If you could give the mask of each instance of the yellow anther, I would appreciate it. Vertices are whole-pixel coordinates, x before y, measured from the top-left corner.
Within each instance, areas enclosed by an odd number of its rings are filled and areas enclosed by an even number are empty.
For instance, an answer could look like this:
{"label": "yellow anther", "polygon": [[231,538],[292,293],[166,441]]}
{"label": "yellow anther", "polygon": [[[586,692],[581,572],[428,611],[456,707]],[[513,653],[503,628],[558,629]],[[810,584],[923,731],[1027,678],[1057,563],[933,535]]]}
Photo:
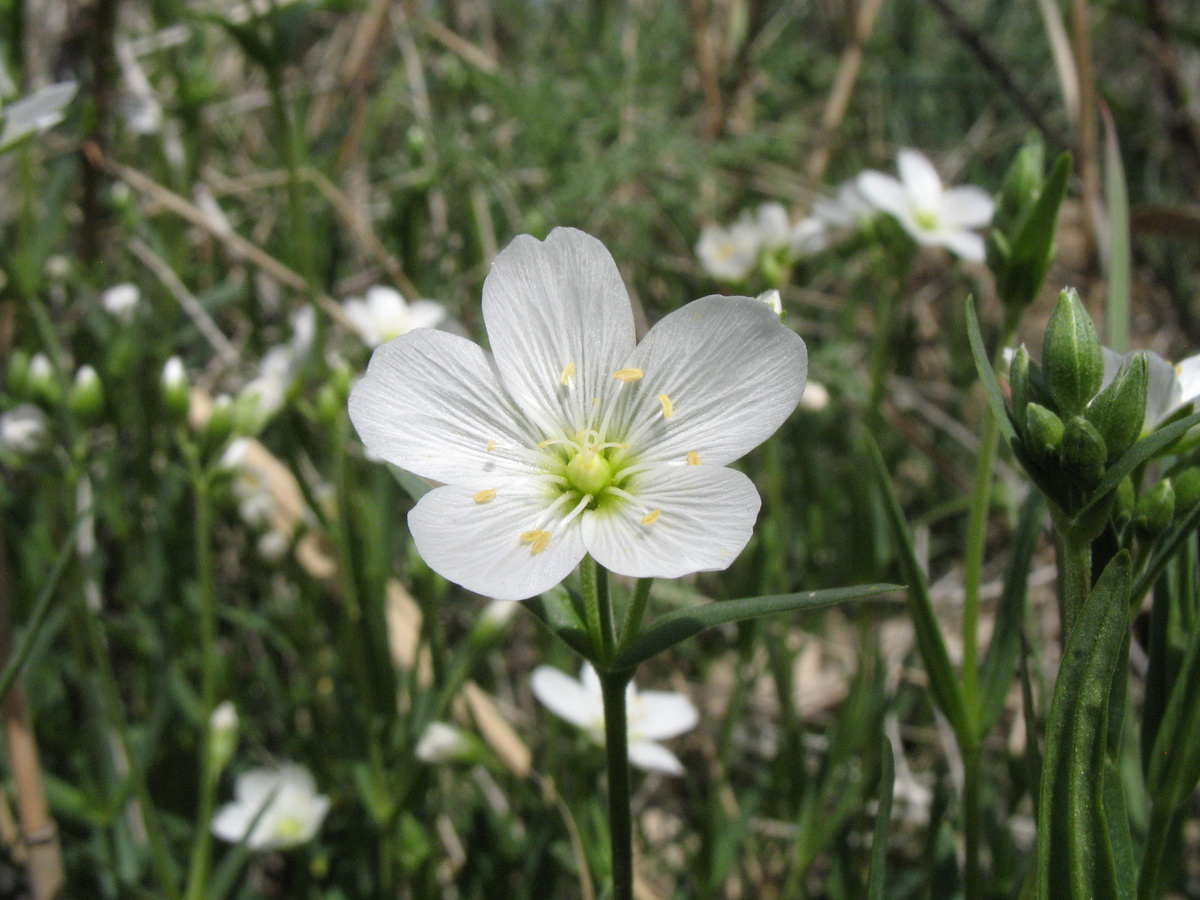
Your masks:
{"label": "yellow anther", "polygon": [[521,543],[533,543],[539,538],[542,533],[541,529],[532,529],[534,530],[527,531],[520,534],[519,539]]}
{"label": "yellow anther", "polygon": [[623,368],[612,374],[614,378],[624,383],[628,383],[640,380],[644,377],[644,372],[636,368]]}
{"label": "yellow anther", "polygon": [[486,446],[486,451],[491,452],[495,450],[499,444],[494,440],[489,440]]}
{"label": "yellow anther", "polygon": [[473,499],[476,504],[481,504],[489,502],[495,498],[497,494],[497,490],[494,487],[477,492],[473,497]]}
{"label": "yellow anther", "polygon": [[696,466],[700,465],[700,458],[697,452],[693,451],[689,451],[686,458],[686,464],[690,466]]}
{"label": "yellow anther", "polygon": [[674,410],[672,401],[667,394],[659,394],[658,398],[661,404],[663,417],[667,419],[671,418]]}
{"label": "yellow anther", "polygon": [[551,532],[547,531],[541,531],[537,538],[532,542],[531,549],[531,554],[535,555],[545,551],[551,539]]}
{"label": "yellow anther", "polygon": [[556,439],[548,439],[540,442],[536,445],[539,449],[543,449],[551,445],[560,442]]}
{"label": "yellow anther", "polygon": [[657,521],[661,514],[661,510],[656,508],[647,514],[640,520],[642,525],[650,525]]}
{"label": "yellow anther", "polygon": [[571,378],[575,376],[577,369],[576,364],[572,362],[568,362],[563,369],[560,378],[560,384],[564,386],[568,385]]}

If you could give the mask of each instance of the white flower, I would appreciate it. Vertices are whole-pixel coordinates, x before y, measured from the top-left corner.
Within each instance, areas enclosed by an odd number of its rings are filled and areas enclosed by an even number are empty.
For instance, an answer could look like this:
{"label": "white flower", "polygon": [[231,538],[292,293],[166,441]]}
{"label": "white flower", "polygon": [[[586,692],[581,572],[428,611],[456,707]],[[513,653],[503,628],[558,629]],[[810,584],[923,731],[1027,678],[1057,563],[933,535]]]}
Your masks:
{"label": "white flower", "polygon": [[898,156],[899,180],[871,169],[859,174],[858,187],[864,197],[879,210],[893,216],[920,245],[945,247],[964,259],[979,262],[985,257],[983,237],[971,230],[985,226],[990,222],[995,207],[991,196],[975,186],[944,188],[940,178],[929,160],[917,150],[901,149]]}
{"label": "white flower", "polygon": [[139,290],[135,285],[128,283],[122,283],[107,289],[101,294],[101,304],[107,313],[124,322],[128,322],[134,314],[139,304],[141,296]]}
{"label": "white flower", "polygon": [[439,721],[434,721],[429,724],[422,734],[415,749],[415,755],[419,760],[430,763],[445,763],[465,759],[473,752],[474,746],[470,736],[461,728]]}
{"label": "white flower", "polygon": [[417,328],[430,328],[439,325],[446,317],[446,309],[440,304],[431,300],[421,299],[409,304],[398,291],[386,286],[377,286],[369,288],[364,299],[352,298],[342,304],[345,314],[364,342],[373,348]]}
{"label": "white flower", "polygon": [[0,450],[19,456],[31,456],[46,448],[49,437],[49,421],[44,412],[38,407],[28,403],[22,403],[0,416]]}
{"label": "white flower", "polygon": [[785,252],[790,259],[799,258],[824,249],[827,245],[825,224],[816,218],[804,218],[794,224],[784,206],[776,201],[759,205],[755,218],[760,247],[771,253]]}
{"label": "white flower", "polygon": [[1193,406],[1200,397],[1200,355],[1193,356],[1173,365],[1155,352],[1147,350],[1135,351],[1122,355],[1103,346],[1104,373],[1100,390],[1108,387],[1122,368],[1137,354],[1145,355],[1147,362],[1147,398],[1142,435],[1148,434],[1184,407]]}
{"label": "white flower", "polygon": [[318,830],[329,808],[330,802],[326,796],[317,793],[311,773],[299,764],[285,763],[276,768],[257,768],[246,771],[237,778],[234,801],[221,807],[212,820],[212,831],[218,837],[230,843],[246,843],[251,850],[270,850],[294,847],[311,840]]}
{"label": "white flower", "polygon": [[746,278],[758,263],[761,246],[761,234],[757,223],[748,217],[744,216],[728,228],[714,224],[706,225],[702,230],[695,251],[702,268],[712,277],[729,282],[737,282]]}
{"label": "white flower", "polygon": [[[681,693],[655,691],[637,692],[631,682],[626,690],[629,759],[631,763],[643,769],[681,776],[683,768],[677,757],[658,742],[681,734],[693,728],[698,720],[698,713],[689,699]],[[551,666],[540,666],[532,672],[531,687],[538,700],[559,717],[584,730],[595,742],[603,744],[605,739],[605,725],[601,683],[593,667],[585,663],[579,682]]]}
{"label": "white flower", "polygon": [[834,197],[820,197],[815,200],[811,218],[823,223],[828,229],[842,231],[856,229],[875,215],[877,210],[863,195],[856,179],[843,182],[839,187]]}
{"label": "white flower", "polygon": [[483,308],[492,354],[457,335],[421,328],[378,348],[350,397],[350,416],[365,444],[388,462],[445,485],[423,495],[407,520],[418,551],[435,571],[469,589],[496,599],[526,599],[559,584],[587,554],[619,575],[669,578],[728,567],[750,538],[760,501],[750,478],[726,466],[770,436],[793,410],[803,390],[808,363],[804,342],[763,303],[753,298],[708,296],[667,315],[636,345],[632,309],[614,261],[600,241],[574,229],[555,229],[544,243],[521,235],[498,255],[483,287]]}
{"label": "white flower", "polygon": [[27,97],[8,105],[3,111],[3,126],[0,130],[0,150],[5,149],[27,135],[53,127],[63,119],[65,106],[73,99],[77,89],[76,81],[68,81],[46,87]]}
{"label": "white flower", "polygon": [[806,385],[805,392],[800,401],[799,408],[808,412],[821,412],[829,405],[829,392],[825,385],[811,380]]}

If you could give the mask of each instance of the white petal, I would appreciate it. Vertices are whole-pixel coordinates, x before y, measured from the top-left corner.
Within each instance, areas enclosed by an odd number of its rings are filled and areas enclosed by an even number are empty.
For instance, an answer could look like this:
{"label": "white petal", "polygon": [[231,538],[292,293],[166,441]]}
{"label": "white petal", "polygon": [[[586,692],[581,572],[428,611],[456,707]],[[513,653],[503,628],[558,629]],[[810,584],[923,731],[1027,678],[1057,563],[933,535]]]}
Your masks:
{"label": "white petal", "polygon": [[432,300],[420,299],[410,305],[410,328],[434,327],[441,323],[446,317],[446,310],[443,305]]}
{"label": "white petal", "polygon": [[975,262],[982,262],[985,258],[985,249],[983,237],[973,232],[953,230],[932,234],[926,243],[942,245],[964,260]]}
{"label": "white petal", "polygon": [[901,181],[908,195],[918,208],[930,208],[935,209],[940,206],[942,195],[942,182],[935,168],[925,155],[913,149],[904,148],[898,152],[898,169]]}
{"label": "white petal", "polygon": [[534,472],[536,456],[528,450],[531,426],[519,422],[511,400],[506,397],[487,355],[480,347],[461,337],[431,329],[419,329],[376,348],[365,376],[355,385],[349,400],[350,417],[365,445],[377,455],[398,466],[430,479],[457,482],[475,475]]}
{"label": "white petal", "polygon": [[505,387],[529,417],[541,425],[547,436],[559,436],[566,424],[570,436],[584,427],[595,398],[607,395],[619,384],[612,376],[623,365],[635,343],[633,315],[626,289],[611,255],[599,240],[575,229],[556,228],[543,243],[526,234],[516,237],[497,257],[483,287],[483,313],[496,364]]}
{"label": "white petal", "polygon": [[568,722],[597,736],[603,735],[604,720],[602,702],[580,683],[554,667],[542,665],[536,668],[531,676],[530,686],[536,698],[553,713]]}
{"label": "white petal", "polygon": [[257,768],[248,770],[239,775],[235,784],[235,797],[239,803],[250,806],[253,812],[265,801],[271,797],[279,788],[281,781],[280,771],[272,768]]}
{"label": "white petal", "polygon": [[[525,600],[560,584],[584,556],[579,516],[562,528],[560,524],[571,508],[560,508],[547,516],[550,499],[545,483],[535,478],[507,477],[437,488],[424,495],[408,516],[409,527],[420,555],[432,569],[451,581],[484,596],[501,600]],[[530,542],[522,543],[521,534],[536,530],[551,530],[552,536],[542,552],[534,553]],[[496,497],[485,502],[475,502],[479,491],[495,488]]]}
{"label": "white petal", "polygon": [[211,823],[211,829],[214,835],[227,842],[236,844],[241,842],[247,838],[250,826],[262,805],[261,803],[256,807],[241,803],[229,803],[220,807],[216,813]]}
{"label": "white petal", "polygon": [[672,775],[682,775],[684,770],[680,761],[673,753],[660,745],[649,741],[630,743],[628,750],[630,763],[644,770],[661,772]]}
{"label": "white petal", "polygon": [[698,721],[698,712],[688,697],[681,693],[660,691],[646,691],[637,694],[628,712],[631,740],[661,740],[677,736],[694,728]]}
{"label": "white petal", "polygon": [[[1159,355],[1151,351],[1140,351],[1146,355],[1148,371],[1146,406],[1144,421],[1144,430],[1152,429],[1178,409],[1185,401],[1177,369]],[[1126,354],[1125,359],[1130,359],[1134,354]]]}
{"label": "white petal", "polygon": [[[600,564],[613,571],[627,576],[673,578],[700,571],[723,570],[729,566],[749,541],[761,502],[753,483],[744,474],[723,466],[658,466],[631,477],[625,488],[645,506],[639,507],[615,498],[598,510],[583,514],[582,534],[587,550]],[[658,517],[648,524],[641,523],[657,509]]]}
{"label": "white petal", "polygon": [[948,227],[955,227],[969,229],[984,227],[990,223],[994,212],[994,202],[992,196],[981,188],[970,186],[950,188],[943,195],[939,220]]}
{"label": "white petal", "polygon": [[1181,389],[1179,403],[1190,403],[1200,396],[1200,354],[1183,359],[1175,368],[1177,375],[1177,380]]}
{"label": "white petal", "polygon": [[[682,462],[694,451],[704,465],[723,465],[740,457],[769,437],[793,411],[805,386],[808,356],[803,340],[780,321],[766,304],[751,298],[710,296],[693,302],[661,319],[648,333],[628,364],[644,371],[644,378],[626,387],[624,412],[612,439],[630,440],[640,430],[632,448],[638,462]],[[660,393],[671,400],[672,418],[662,418]]]}
{"label": "white petal", "polygon": [[896,217],[908,216],[911,212],[911,203],[902,185],[897,179],[874,170],[866,170],[858,176],[857,186],[864,200],[878,210]]}
{"label": "white petal", "polygon": [[770,202],[759,205],[757,212],[756,221],[762,245],[769,250],[773,250],[788,246],[791,229],[791,224],[789,216],[784,206],[777,202]]}

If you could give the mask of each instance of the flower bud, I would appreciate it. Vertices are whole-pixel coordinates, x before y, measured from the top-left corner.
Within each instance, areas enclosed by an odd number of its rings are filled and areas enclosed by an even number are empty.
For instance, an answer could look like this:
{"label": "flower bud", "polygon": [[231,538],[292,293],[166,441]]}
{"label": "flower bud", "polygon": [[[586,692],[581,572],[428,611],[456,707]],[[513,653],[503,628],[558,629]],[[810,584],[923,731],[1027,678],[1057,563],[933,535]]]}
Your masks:
{"label": "flower bud", "polygon": [[1085,412],[1086,419],[1093,424],[1107,447],[1107,463],[1111,464],[1137,440],[1141,433],[1144,421],[1147,396],[1148,366],[1146,356],[1140,353],[1133,356],[1127,365],[1119,371],[1111,384],[1095,397]]}
{"label": "flower bud", "polygon": [[233,432],[234,420],[233,399],[227,394],[220,394],[213,401],[211,413],[205,428],[204,435],[209,447],[216,448],[223,444]]}
{"label": "flower bud", "polygon": [[1103,380],[1103,358],[1101,346],[1093,323],[1076,291],[1070,287],[1060,293],[1055,309],[1048,323],[1043,343],[1042,366],[1047,388],[1061,415],[1072,416],[1081,414],[1100,388]]}
{"label": "flower bud", "polygon": [[1119,484],[1116,490],[1113,510],[1112,514],[1115,521],[1119,524],[1129,521],[1132,517],[1136,502],[1136,494],[1133,482],[1131,477],[1126,476]]}
{"label": "flower bud", "polygon": [[163,405],[168,414],[177,421],[186,420],[190,407],[190,387],[184,365],[178,356],[173,356],[168,359],[163,368],[160,381]]}
{"label": "flower bud", "polygon": [[1144,492],[1135,505],[1133,520],[1134,527],[1144,536],[1151,538],[1159,534],[1169,526],[1174,515],[1175,505],[1175,494],[1171,479],[1165,478]]}
{"label": "flower bud", "polygon": [[62,390],[49,359],[44,353],[37,353],[29,361],[27,372],[27,384],[30,395],[51,407],[57,406],[62,400]]}
{"label": "flower bud", "polygon": [[997,196],[996,210],[993,220],[993,228],[1003,232],[1011,233],[1036,201],[1042,188],[1044,161],[1043,145],[1035,133],[1024,145],[1014,159],[1006,175],[1000,191]]}
{"label": "flower bud", "polygon": [[233,757],[237,744],[239,725],[239,718],[234,704],[230,701],[224,701],[213,710],[209,720],[209,763],[215,773],[223,771]]}
{"label": "flower bud", "polygon": [[1010,364],[1009,375],[1012,417],[1014,426],[1019,433],[1024,433],[1027,427],[1027,407],[1030,401],[1029,382],[1031,361],[1026,347],[1023,343],[1017,349]]}
{"label": "flower bud", "polygon": [[1175,509],[1181,515],[1188,513],[1200,502],[1200,467],[1190,467],[1181,472],[1172,479],[1175,496]]}
{"label": "flower bud", "polygon": [[421,736],[415,749],[415,755],[419,760],[429,763],[448,763],[452,762],[467,763],[477,761],[481,755],[482,748],[477,739],[461,728],[442,722],[434,721],[427,726]]}
{"label": "flower bud", "polygon": [[1082,416],[1073,416],[1065,425],[1063,436],[1061,454],[1064,464],[1068,466],[1082,479],[1086,480],[1091,487],[1103,477],[1108,454],[1104,440],[1096,428]]}
{"label": "flower bud", "polygon": [[1065,426],[1056,414],[1038,403],[1030,402],[1026,409],[1027,427],[1025,435],[1026,444],[1035,457],[1044,459],[1057,456],[1063,440]]}
{"label": "flower bud", "polygon": [[758,295],[757,299],[763,302],[767,305],[778,315],[782,318],[784,314],[781,297],[779,290],[773,288]]}
{"label": "flower bud", "polygon": [[86,423],[94,423],[100,418],[104,404],[103,388],[97,373],[93,367],[85,364],[77,370],[68,397],[68,406],[73,414]]}

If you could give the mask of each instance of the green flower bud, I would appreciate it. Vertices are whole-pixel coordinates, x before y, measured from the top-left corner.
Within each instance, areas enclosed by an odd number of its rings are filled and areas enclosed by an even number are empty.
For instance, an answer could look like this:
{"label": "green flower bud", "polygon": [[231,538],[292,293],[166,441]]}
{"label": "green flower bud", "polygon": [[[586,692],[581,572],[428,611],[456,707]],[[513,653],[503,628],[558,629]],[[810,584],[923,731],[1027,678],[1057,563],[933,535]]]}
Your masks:
{"label": "green flower bud", "polygon": [[209,753],[208,762],[214,774],[222,772],[231,760],[236,750],[239,726],[239,717],[232,702],[224,701],[213,710],[209,720]]}
{"label": "green flower bud", "polygon": [[37,353],[30,359],[27,371],[27,384],[30,395],[44,403],[48,407],[56,407],[62,401],[63,391],[49,358],[43,353]]}
{"label": "green flower bud", "polygon": [[1065,425],[1062,443],[1061,455],[1064,463],[1082,478],[1093,484],[1099,482],[1103,475],[1108,454],[1104,441],[1098,430],[1082,416],[1074,416]]}
{"label": "green flower bud", "polygon": [[1138,500],[1135,506],[1133,520],[1135,528],[1146,537],[1156,536],[1169,526],[1174,515],[1175,505],[1175,493],[1170,478],[1165,478],[1145,492]]}
{"label": "green flower bud", "polygon": [[993,220],[993,228],[1010,233],[1036,201],[1042,189],[1043,179],[1044,158],[1042,142],[1034,132],[1013,160],[997,198],[996,211]]}
{"label": "green flower bud", "polygon": [[1030,401],[1029,388],[1030,366],[1030,358],[1026,348],[1023,343],[1017,350],[1010,364],[1009,379],[1010,384],[1012,417],[1014,426],[1019,433],[1024,433],[1027,428],[1026,409]]}
{"label": "green flower bud", "polygon": [[1039,458],[1055,457],[1058,453],[1064,437],[1064,425],[1056,414],[1038,403],[1030,402],[1026,408],[1027,427],[1025,436],[1027,447]]}
{"label": "green flower bud", "polygon": [[160,383],[164,408],[171,418],[181,422],[187,418],[190,407],[190,388],[186,372],[181,360],[176,356],[171,356],[163,367]]}
{"label": "green flower bud", "polygon": [[1172,479],[1175,495],[1175,507],[1177,512],[1182,515],[1191,511],[1200,501],[1200,467],[1189,467]]}
{"label": "green flower bud", "polygon": [[210,448],[215,449],[224,444],[232,434],[234,427],[234,418],[233,399],[227,394],[220,394],[214,399],[209,419],[205,427],[204,435],[205,441]]}
{"label": "green flower bud", "polygon": [[1100,388],[1103,380],[1103,359],[1101,346],[1093,323],[1076,291],[1070,287],[1061,292],[1054,311],[1048,323],[1043,345],[1042,364],[1046,386],[1061,415],[1072,416],[1081,414]]}
{"label": "green flower bud", "polygon": [[1136,502],[1136,494],[1132,478],[1127,475],[1119,484],[1116,490],[1113,514],[1113,518],[1119,523],[1127,522],[1132,517]]}
{"label": "green flower bud", "polygon": [[1108,451],[1107,461],[1110,465],[1137,440],[1141,433],[1145,416],[1148,376],[1148,363],[1144,354],[1136,354],[1118,373],[1111,384],[1095,397],[1085,412],[1086,419],[1092,423],[1103,438]]}
{"label": "green flower bud", "polygon": [[68,406],[72,413],[85,423],[92,424],[99,420],[104,406],[104,391],[98,375],[91,365],[83,365],[77,371],[68,396]]}

